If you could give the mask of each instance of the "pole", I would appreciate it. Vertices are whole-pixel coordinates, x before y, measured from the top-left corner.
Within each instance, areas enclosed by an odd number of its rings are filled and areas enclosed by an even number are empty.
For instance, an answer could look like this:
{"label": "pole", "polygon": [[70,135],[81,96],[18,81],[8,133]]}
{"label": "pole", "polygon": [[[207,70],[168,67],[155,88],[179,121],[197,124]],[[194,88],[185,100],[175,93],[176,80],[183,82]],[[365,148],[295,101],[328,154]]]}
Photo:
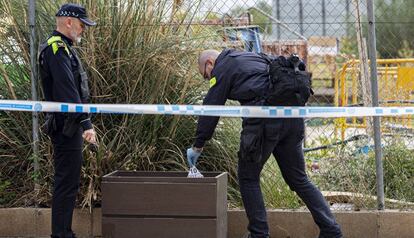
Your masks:
{"label": "pole", "polygon": [[303,8],[303,0],[299,0],[299,13],[300,29],[300,34],[303,35],[304,35],[304,29],[303,22],[304,24]]}
{"label": "pole", "polygon": [[350,0],[346,0],[346,32],[348,37],[350,34],[350,23],[349,25],[350,17]]}
{"label": "pole", "polygon": [[326,36],[326,7],[325,0],[322,0],[322,32],[323,30],[322,35],[325,36]]}
{"label": "pole", "polygon": [[[376,40],[374,6],[373,0],[367,0],[367,7],[369,30],[369,52],[371,71],[372,102],[374,107],[380,106],[379,105],[378,87],[377,76]],[[382,157],[381,138],[380,121],[380,117],[373,117],[374,131],[375,155],[376,163],[377,185],[377,196],[378,210],[384,210],[385,205],[384,202],[384,187],[383,170]]]}
{"label": "pole", "polygon": [[[31,83],[32,101],[38,101],[37,90],[37,76],[36,61],[37,47],[35,47],[35,0],[29,0],[29,18],[30,40],[30,52],[31,74]],[[32,112],[32,136],[33,142],[32,146],[33,152],[32,159],[33,157],[34,175],[35,191],[37,195],[40,188],[38,178],[40,169],[39,162],[39,129],[38,112]]]}
{"label": "pole", "polygon": [[[280,20],[280,0],[273,0],[272,9],[272,17],[275,19]],[[272,23],[272,36],[276,36],[279,41],[281,37],[281,31],[279,23],[273,22]]]}

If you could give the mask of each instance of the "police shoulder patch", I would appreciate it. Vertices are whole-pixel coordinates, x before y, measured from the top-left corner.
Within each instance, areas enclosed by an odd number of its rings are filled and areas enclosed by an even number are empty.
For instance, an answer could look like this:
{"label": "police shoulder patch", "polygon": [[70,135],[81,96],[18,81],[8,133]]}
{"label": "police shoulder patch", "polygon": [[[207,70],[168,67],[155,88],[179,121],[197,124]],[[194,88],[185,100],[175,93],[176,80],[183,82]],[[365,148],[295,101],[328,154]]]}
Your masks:
{"label": "police shoulder patch", "polygon": [[66,42],[60,41],[56,41],[52,43],[52,45],[53,53],[56,54],[59,49],[60,48],[64,48],[65,52],[70,56],[70,54],[69,49],[68,49],[66,44],[64,43]]}
{"label": "police shoulder patch", "polygon": [[217,82],[216,77],[214,77],[210,79],[210,88],[211,88],[216,85]]}
{"label": "police shoulder patch", "polygon": [[58,41],[56,42],[58,47],[64,47],[62,48],[66,47],[65,43],[62,41]]}

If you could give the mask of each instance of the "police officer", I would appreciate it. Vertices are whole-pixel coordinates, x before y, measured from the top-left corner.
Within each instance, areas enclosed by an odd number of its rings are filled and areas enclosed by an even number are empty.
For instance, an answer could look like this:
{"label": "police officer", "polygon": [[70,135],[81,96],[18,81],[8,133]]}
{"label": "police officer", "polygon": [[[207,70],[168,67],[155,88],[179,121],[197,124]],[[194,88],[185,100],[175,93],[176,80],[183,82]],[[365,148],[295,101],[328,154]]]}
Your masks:
{"label": "police officer", "polygon": [[[73,44],[81,42],[81,36],[86,27],[96,25],[96,23],[88,19],[85,8],[76,4],[63,4],[56,15],[57,28],[40,48],[39,58],[40,70],[44,95],[47,101],[74,103],[88,103],[89,97],[88,78],[76,51],[72,48]],[[71,227],[73,211],[79,187],[82,156],[83,138],[91,144],[96,144],[96,134],[93,128],[89,115],[85,113],[50,113],[46,117],[45,131],[52,139],[53,148],[54,170],[55,168],[52,208],[52,237],[60,237],[70,238],[75,237]]]}
{"label": "police officer", "polygon": [[[314,220],[320,229],[320,238],[331,238],[342,237],[340,226],[336,222],[327,204],[319,190],[310,182],[306,174],[302,145],[304,137],[304,120],[299,118],[289,119],[275,119],[243,118],[240,146],[238,154],[238,176],[241,195],[249,222],[248,227],[249,233],[246,237],[257,238],[269,237],[269,231],[266,212],[260,186],[260,174],[265,163],[272,153],[275,157],[280,168],[283,177],[292,190],[296,192],[310,210]],[[224,105],[227,99],[236,100],[242,105],[266,105],[264,101],[269,84],[268,62],[258,54],[250,52],[243,52],[227,49],[221,52],[213,50],[207,50],[202,52],[199,57],[199,71],[203,78],[210,81],[210,88],[203,102],[204,105]],[[195,144],[187,150],[187,158],[191,166],[195,165],[206,141],[211,139],[219,118],[215,117],[199,116]]]}

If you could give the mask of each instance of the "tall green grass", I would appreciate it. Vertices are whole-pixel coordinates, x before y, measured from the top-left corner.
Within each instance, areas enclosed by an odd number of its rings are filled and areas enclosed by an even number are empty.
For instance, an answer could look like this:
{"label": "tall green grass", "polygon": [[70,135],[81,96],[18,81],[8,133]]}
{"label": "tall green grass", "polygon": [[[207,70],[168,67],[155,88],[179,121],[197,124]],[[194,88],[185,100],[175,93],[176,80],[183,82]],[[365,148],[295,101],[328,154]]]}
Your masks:
{"label": "tall green grass", "polygon": [[[191,1],[187,4],[172,6],[169,0],[83,0],[78,2],[86,6],[91,18],[98,22],[98,26],[86,30],[82,43],[78,48],[89,74],[93,103],[170,104],[199,104],[208,89],[197,72],[197,56],[200,50],[212,47],[219,49],[223,46],[219,32],[222,27],[192,24],[203,18],[199,13],[201,1]],[[91,207],[100,203],[101,194],[100,183],[102,176],[115,170],[180,171],[186,170],[185,149],[193,143],[197,117],[152,115],[94,115],[92,119],[98,132],[99,150],[96,155],[84,150],[85,161],[82,170],[82,182],[78,205]],[[43,206],[50,206],[53,169],[51,144],[48,138],[42,133],[40,147],[41,151],[39,175],[33,172],[32,157],[31,113],[0,111],[0,206],[30,206],[37,203]],[[27,9],[28,0],[0,1],[0,95],[7,99],[30,99],[29,31]],[[374,196],[375,178],[373,157],[357,156],[338,146],[338,150],[330,149],[324,152],[308,154],[309,158],[320,159],[321,173],[311,177],[323,190],[358,192]],[[207,143],[198,167],[203,171],[229,171],[229,202],[232,207],[242,206],[236,178],[237,154],[239,143],[240,119],[221,119],[213,139]],[[412,151],[394,145],[387,153],[384,160],[386,191],[387,198],[413,202]],[[291,192],[282,179],[274,159],[270,159],[262,175],[261,184],[267,206],[295,208],[302,205],[295,194]],[[37,42],[44,41],[55,27],[55,12],[64,1],[38,0],[36,24]],[[354,203],[362,207],[375,207],[375,202],[366,199],[358,201],[355,197]],[[41,185],[38,195],[34,190],[34,177],[38,177]],[[331,155],[334,159],[321,159]]]}
{"label": "tall green grass", "polygon": [[[98,22],[98,26],[87,29],[81,44],[78,48],[89,74],[93,103],[172,104],[199,104],[207,89],[197,71],[197,56],[200,50],[210,47],[209,42],[221,42],[215,28],[193,26],[191,22],[200,18],[196,14],[200,3],[195,1],[190,5],[172,7],[167,0],[142,1],[112,0],[98,0],[96,1],[80,1],[88,10],[90,17]],[[85,161],[82,170],[82,182],[79,200],[83,206],[91,206],[100,202],[100,180],[103,175],[117,169],[157,171],[186,170],[185,149],[192,144],[196,123],[196,117],[152,115],[95,115],[92,119],[98,133],[99,149],[96,155],[84,150]],[[1,192],[14,195],[1,200],[1,206],[25,206],[39,203],[47,207],[50,203],[53,168],[51,145],[49,139],[42,133],[41,144],[41,165],[40,178],[41,188],[39,194],[34,194],[31,154],[31,113],[0,112],[0,182]],[[1,22],[0,51],[11,59],[2,63],[5,70],[1,76],[0,85],[0,94],[10,99],[14,93],[18,99],[30,99],[30,73],[28,48],[27,1],[0,1],[0,13],[5,20]],[[223,120],[217,131],[215,139],[207,144],[199,165],[201,170],[229,171],[230,175],[230,186],[236,187],[235,173],[236,153],[238,145],[238,123],[233,120]],[[49,1],[43,0],[36,2],[38,42],[43,41],[54,28],[54,15],[62,1]],[[230,200],[240,199],[236,188],[230,188]],[[13,85],[9,88],[6,79],[10,80]]]}

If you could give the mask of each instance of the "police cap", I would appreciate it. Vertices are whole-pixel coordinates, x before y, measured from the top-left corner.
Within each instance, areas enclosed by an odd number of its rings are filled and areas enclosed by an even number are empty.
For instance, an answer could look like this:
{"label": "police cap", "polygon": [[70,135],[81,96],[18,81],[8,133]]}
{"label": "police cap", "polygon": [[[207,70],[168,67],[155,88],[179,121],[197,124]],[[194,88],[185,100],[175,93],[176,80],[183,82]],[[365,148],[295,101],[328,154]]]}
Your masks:
{"label": "police cap", "polygon": [[93,21],[89,19],[88,19],[86,11],[86,9],[80,5],[71,3],[63,4],[56,14],[57,17],[72,17],[77,18],[81,21],[88,26],[95,26],[96,24],[97,23]]}

